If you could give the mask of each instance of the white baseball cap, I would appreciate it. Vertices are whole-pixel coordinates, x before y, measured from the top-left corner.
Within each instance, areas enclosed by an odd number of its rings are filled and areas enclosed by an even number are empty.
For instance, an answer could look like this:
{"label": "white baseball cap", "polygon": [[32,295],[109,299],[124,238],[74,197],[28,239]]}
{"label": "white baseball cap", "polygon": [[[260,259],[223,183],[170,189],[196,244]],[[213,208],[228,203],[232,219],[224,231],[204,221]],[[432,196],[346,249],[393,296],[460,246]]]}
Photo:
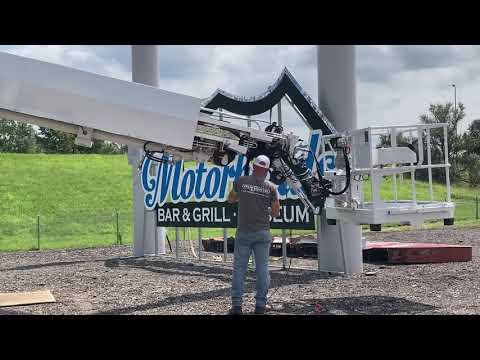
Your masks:
{"label": "white baseball cap", "polygon": [[254,165],[258,167],[269,169],[270,165],[270,160],[267,156],[263,155],[258,155],[260,156],[257,156],[254,162]]}

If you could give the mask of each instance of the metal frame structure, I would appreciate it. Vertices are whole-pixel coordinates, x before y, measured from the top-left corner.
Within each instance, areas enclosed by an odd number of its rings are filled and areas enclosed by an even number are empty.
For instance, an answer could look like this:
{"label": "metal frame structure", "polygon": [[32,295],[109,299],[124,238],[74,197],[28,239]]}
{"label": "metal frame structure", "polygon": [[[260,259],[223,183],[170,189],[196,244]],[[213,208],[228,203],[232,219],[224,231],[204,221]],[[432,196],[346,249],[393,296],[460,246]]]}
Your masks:
{"label": "metal frame structure", "polygon": [[[450,195],[447,131],[446,124],[370,128],[357,130],[355,67],[355,48],[351,46],[325,46],[318,46],[318,59],[319,107],[315,105],[286,69],[275,85],[253,101],[279,99],[273,106],[278,105],[279,124],[281,124],[281,99],[286,96],[289,103],[298,114],[311,113],[311,119],[302,118],[312,130],[314,125],[324,129],[323,146],[332,138],[342,136],[353,139],[352,148],[362,150],[368,161],[352,152],[352,177],[370,175],[374,197],[371,205],[357,197],[362,182],[354,179],[355,191],[351,188],[346,196],[328,198],[325,215],[317,216],[318,270],[337,272],[341,268],[345,274],[362,272],[361,235],[360,223],[380,224],[391,221],[413,220],[421,221],[432,218],[453,218],[454,207]],[[15,120],[76,134],[78,144],[87,145],[95,139],[119,142],[138,149],[131,154],[129,161],[134,169],[143,151],[148,154],[158,152],[171,154],[172,160],[187,159],[206,161],[212,157],[213,145],[229,149],[236,153],[245,153],[250,145],[200,131],[202,126],[229,131],[240,136],[247,135],[248,141],[270,143],[278,137],[293,150],[291,144],[298,140],[298,136],[272,133],[249,127],[258,120],[226,113],[224,108],[217,111],[211,103],[202,109],[202,99],[158,89],[158,72],[154,71],[157,59],[156,48],[135,48],[134,79],[145,84],[133,83],[10,54],[0,53],[0,115]],[[151,227],[155,226],[153,217],[146,215],[142,206],[138,175],[134,179],[135,205],[135,256],[144,256],[149,251],[158,253],[157,235],[152,236]],[[383,202],[376,194],[383,175],[394,175],[394,189],[396,195],[396,174],[411,173],[413,199],[407,202],[398,200],[398,195],[393,203]],[[444,131],[445,164],[431,164],[430,130],[442,126]],[[446,168],[447,202],[433,202],[432,168]],[[412,157],[412,152],[395,144],[396,134],[407,131],[420,133],[418,160]],[[420,202],[416,200],[415,171],[428,168],[429,174],[430,202]],[[378,131],[387,129],[393,134],[391,152],[372,148],[372,140]],[[297,180],[289,185],[306,205],[301,186]],[[423,164],[423,132],[427,137],[427,165]],[[233,124],[227,117],[247,121],[248,127]],[[337,229],[326,225],[326,218],[339,220]],[[282,250],[284,269],[286,264],[285,233],[283,233]],[[229,94],[218,92],[214,97],[232,98]],[[232,104],[242,106],[240,99],[230,99]],[[341,181],[342,176],[341,172],[334,174],[335,181]],[[381,158],[390,161],[391,167],[383,167],[388,161],[377,161]],[[367,146],[361,144],[361,138],[369,140]],[[287,90],[280,88],[280,84],[289,85]],[[407,159],[410,165],[398,164]],[[335,128],[341,132],[330,136]],[[295,100],[294,96],[300,96],[302,101]],[[227,244],[226,231],[223,244]],[[179,246],[175,257],[179,258]],[[228,256],[224,251],[224,263]],[[202,261],[200,250],[198,260]],[[178,229],[176,240],[178,246]]]}
{"label": "metal frame structure", "polygon": [[[175,248],[171,253],[159,254],[161,253],[149,254],[149,256],[155,256],[166,259],[170,259],[178,261],[203,263],[233,266],[233,253],[229,258],[228,254],[227,237],[224,230],[224,238],[223,243],[224,247],[223,253],[215,252],[218,256],[218,260],[214,260],[205,258],[202,241],[202,228],[197,228],[198,239],[197,248],[197,252],[191,248],[193,241],[192,239],[186,240],[180,240],[180,228],[175,228],[175,241],[174,239]],[[309,258],[305,259],[301,258],[303,260],[317,261],[317,266],[308,267],[304,266],[289,266],[289,269],[335,273],[337,274],[348,275],[347,271],[337,271],[321,268],[320,263],[318,259]],[[270,268],[286,270],[287,257],[288,258],[286,251],[283,251],[284,242],[282,241],[282,264],[269,264]],[[251,269],[255,270],[255,263],[253,255]],[[187,241],[190,242],[190,250],[188,247]],[[290,257],[291,261],[296,257]],[[190,255],[186,255],[187,252]]]}
{"label": "metal frame structure", "polygon": [[[328,219],[348,221],[357,224],[368,224],[373,225],[389,223],[402,223],[407,222],[417,226],[430,219],[453,219],[455,206],[451,199],[451,191],[449,173],[447,124],[426,124],[407,126],[393,126],[371,127],[347,132],[343,134],[352,145],[352,159],[351,178],[358,183],[367,176],[371,179],[370,187],[373,201],[364,201],[363,192],[360,198],[355,198],[353,190],[348,193],[343,204],[334,198],[327,199],[326,206],[326,214]],[[432,163],[431,152],[431,129],[443,129],[444,156],[443,163]],[[445,169],[446,201],[434,201],[432,174],[433,168]],[[428,170],[429,200],[418,200],[417,196],[415,176],[417,172],[424,169]],[[396,178],[398,174],[410,173],[412,195],[411,199],[399,199]],[[415,133],[418,146],[418,154],[408,147],[397,146],[397,136],[403,133],[409,133],[411,141]],[[392,193],[394,200],[383,200],[380,195],[381,179],[386,176],[392,176]],[[387,135],[391,140],[391,145],[387,147],[376,148],[374,136]],[[321,137],[322,152],[331,145],[330,141],[336,136],[329,135]],[[425,165],[424,152],[424,141],[426,146],[427,160]]]}

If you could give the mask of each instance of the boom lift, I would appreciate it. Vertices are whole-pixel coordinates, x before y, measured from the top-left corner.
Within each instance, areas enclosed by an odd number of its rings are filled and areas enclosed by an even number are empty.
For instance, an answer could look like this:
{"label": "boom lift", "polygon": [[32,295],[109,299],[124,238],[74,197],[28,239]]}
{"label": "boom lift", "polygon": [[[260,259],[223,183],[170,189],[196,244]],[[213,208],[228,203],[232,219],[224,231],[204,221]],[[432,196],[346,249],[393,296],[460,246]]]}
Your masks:
{"label": "boom lift", "polygon": [[[306,207],[316,214],[321,213],[329,197],[326,215],[333,220],[342,216],[362,215],[361,209],[370,214],[378,210],[379,201],[366,204],[358,194],[359,186],[358,176],[368,173],[372,179],[372,192],[377,191],[380,184],[378,176],[388,173],[413,172],[424,165],[407,149],[395,146],[390,151],[378,149],[373,151],[360,140],[370,128],[342,134],[335,132],[321,137],[323,152],[330,150],[337,153],[337,170],[322,174],[318,162],[318,154],[311,154],[317,163],[315,174],[305,165],[310,148],[293,133],[285,134],[283,128],[273,123],[262,129],[261,121],[230,113],[203,107],[201,99],[156,88],[5,53],[0,53],[0,117],[63,131],[77,135],[76,145],[91,146],[93,139],[105,140],[143,148],[146,157],[159,162],[182,160],[213,163],[222,166],[228,165],[238,153],[247,156],[247,175],[249,161],[259,154],[265,154],[271,159],[270,180],[278,185],[286,181]],[[405,212],[402,206],[395,206],[395,211],[402,213],[404,219],[415,220],[420,205],[422,218],[453,218],[453,205],[448,194],[448,202],[435,204],[437,211],[430,211],[422,204],[415,202],[409,204],[411,212]],[[360,216],[358,221],[374,224],[398,220],[389,204],[382,203],[392,217]],[[388,158],[393,167],[379,171],[377,167],[385,164],[384,158]],[[257,124],[257,128],[244,126],[237,123],[250,121]],[[407,168],[395,164],[411,162]],[[369,161],[360,161],[367,154]],[[448,158],[444,165],[448,173]]]}

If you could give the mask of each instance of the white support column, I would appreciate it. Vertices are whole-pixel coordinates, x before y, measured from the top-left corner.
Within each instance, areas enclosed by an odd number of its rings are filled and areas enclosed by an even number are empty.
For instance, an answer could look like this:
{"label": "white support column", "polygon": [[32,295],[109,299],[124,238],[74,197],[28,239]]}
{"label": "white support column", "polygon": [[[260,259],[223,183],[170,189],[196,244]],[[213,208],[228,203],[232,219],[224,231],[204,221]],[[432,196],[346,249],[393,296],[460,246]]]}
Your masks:
{"label": "white support column", "polygon": [[[132,176],[134,203],[134,245],[133,252],[135,256],[153,255],[160,249],[165,249],[165,229],[160,229],[157,235],[156,216],[156,211],[146,211],[143,202],[144,195],[141,184],[141,175],[138,170],[138,166],[143,156],[143,149],[139,148],[134,148],[129,146],[128,157],[129,163],[132,167]],[[158,47],[155,45],[132,45],[132,81],[138,83],[158,87],[159,83],[159,68]]]}
{"label": "white support column", "polygon": [[[287,236],[286,229],[282,229],[282,267],[284,271],[286,268],[287,259],[286,244]],[[282,112],[282,106],[281,108],[282,103],[282,99],[281,98],[278,104],[277,103],[278,119],[278,124],[279,126],[283,126]]]}
{"label": "white support column", "polygon": [[[355,53],[355,47],[351,45],[318,45],[317,50],[318,92],[318,105],[338,131],[357,129],[357,111]],[[327,225],[324,212],[321,217],[321,237],[319,243],[321,269],[325,271],[344,272],[338,225]],[[342,221],[342,229],[346,262],[346,267],[350,273],[359,273],[363,271],[361,227],[353,224]]]}

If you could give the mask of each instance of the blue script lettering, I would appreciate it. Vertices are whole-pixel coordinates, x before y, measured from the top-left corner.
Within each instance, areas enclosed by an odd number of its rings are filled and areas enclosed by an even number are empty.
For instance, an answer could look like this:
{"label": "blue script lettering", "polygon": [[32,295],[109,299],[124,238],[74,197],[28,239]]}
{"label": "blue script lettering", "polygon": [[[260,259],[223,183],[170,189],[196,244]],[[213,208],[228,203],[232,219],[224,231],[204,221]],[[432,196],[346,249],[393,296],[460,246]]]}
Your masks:
{"label": "blue script lettering", "polygon": [[[215,195],[218,190],[218,189],[220,182],[221,173],[219,168],[217,167],[213,167],[208,173],[205,182],[206,183],[205,190],[205,195],[207,199],[208,200],[212,199]],[[214,176],[213,189],[212,188],[212,179]]]}
{"label": "blue script lettering", "polygon": [[[181,197],[185,199],[190,199],[193,193],[195,184],[195,174],[194,170],[189,169],[188,168],[183,175],[182,181],[181,192]],[[188,191],[187,188],[187,180],[188,182]]]}
{"label": "blue script lettering", "polygon": [[[161,163],[152,170],[153,162],[147,158],[143,162],[141,174],[141,182],[145,195],[144,199],[145,207],[149,210],[153,210],[157,204],[161,207],[167,200],[173,203],[193,201],[225,201],[231,184],[236,179],[243,175],[246,159],[244,155],[238,155],[229,166],[222,167],[200,163],[194,168],[183,171],[183,161],[179,161],[174,164],[166,163]],[[331,152],[319,158],[320,171],[323,175],[324,163],[328,169],[334,169],[335,157]],[[285,182],[277,187],[281,199],[294,199],[298,198]],[[317,149],[319,140],[319,134],[312,134],[310,141],[310,148],[314,153]],[[309,154],[306,161],[307,167],[312,170],[314,163],[313,155]]]}
{"label": "blue script lettering", "polygon": [[197,176],[195,188],[195,195],[196,199],[200,199],[203,197],[204,193],[201,189],[201,188],[204,184],[203,185],[202,178],[204,173],[208,171],[205,168],[205,164],[203,163],[199,163],[196,170]]}
{"label": "blue script lettering", "polygon": [[182,176],[182,172],[181,170],[183,167],[183,161],[179,161],[175,163],[173,180],[172,189],[172,197],[171,199],[173,203],[177,203],[178,202],[180,198],[180,194],[178,193],[180,181],[181,181],[180,177]]}

